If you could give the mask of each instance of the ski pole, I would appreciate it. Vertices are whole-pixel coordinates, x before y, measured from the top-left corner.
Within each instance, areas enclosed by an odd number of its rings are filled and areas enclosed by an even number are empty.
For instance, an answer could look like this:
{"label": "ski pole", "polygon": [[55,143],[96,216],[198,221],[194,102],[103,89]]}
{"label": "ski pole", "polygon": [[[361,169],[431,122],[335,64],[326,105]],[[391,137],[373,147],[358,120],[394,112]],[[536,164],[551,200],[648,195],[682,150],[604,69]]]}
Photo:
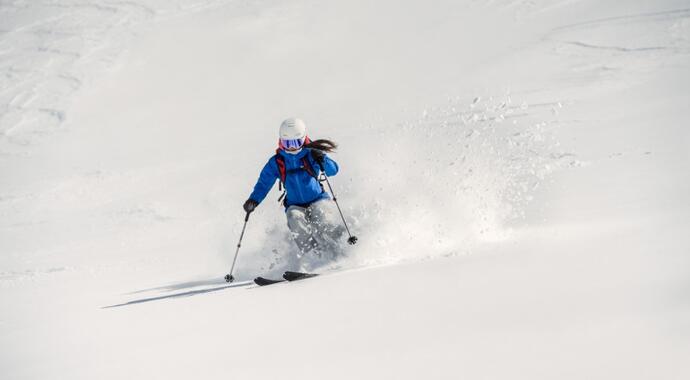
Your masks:
{"label": "ski pole", "polygon": [[251,211],[246,213],[246,215],[243,227],[234,257],[230,271],[225,277],[226,282],[233,282],[234,278],[232,274],[234,269],[234,268],[241,244],[246,227]]}
{"label": "ski pole", "polygon": [[324,177],[326,181],[330,191],[333,196],[333,199],[336,205],[340,215],[349,237],[347,241],[350,245],[356,244],[358,239],[356,236],[351,235],[351,234],[345,219],[337,201],[337,198],[334,192],[327,175],[325,174],[325,170],[322,163],[318,162]]}

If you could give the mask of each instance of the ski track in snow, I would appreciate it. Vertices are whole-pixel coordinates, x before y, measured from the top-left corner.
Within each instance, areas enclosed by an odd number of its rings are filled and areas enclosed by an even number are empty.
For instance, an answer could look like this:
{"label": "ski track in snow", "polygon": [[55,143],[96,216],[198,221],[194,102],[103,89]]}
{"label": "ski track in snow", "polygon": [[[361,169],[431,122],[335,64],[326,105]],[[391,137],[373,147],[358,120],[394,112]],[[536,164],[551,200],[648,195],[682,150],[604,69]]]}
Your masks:
{"label": "ski track in snow", "polygon": [[74,93],[117,65],[129,42],[138,36],[145,27],[156,21],[221,5],[227,1],[211,0],[194,2],[182,1],[144,1],[140,2],[106,1],[93,3],[61,0],[37,3],[29,1],[4,2],[0,8],[0,72],[0,157],[31,154],[26,147],[41,142],[46,135],[61,130],[69,119],[66,110],[71,105],[70,100]]}

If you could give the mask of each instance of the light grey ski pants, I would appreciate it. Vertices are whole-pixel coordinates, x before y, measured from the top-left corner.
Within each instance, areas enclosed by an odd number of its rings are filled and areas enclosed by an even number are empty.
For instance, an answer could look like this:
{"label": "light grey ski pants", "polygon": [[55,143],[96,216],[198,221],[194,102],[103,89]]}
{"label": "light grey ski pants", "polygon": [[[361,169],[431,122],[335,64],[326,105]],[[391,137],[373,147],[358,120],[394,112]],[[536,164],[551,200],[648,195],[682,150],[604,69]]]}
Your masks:
{"label": "light grey ski pants", "polygon": [[302,255],[315,250],[318,255],[324,252],[329,252],[337,256],[337,250],[339,246],[338,239],[342,236],[344,227],[338,225],[335,216],[333,200],[327,199],[323,199],[315,202],[307,207],[293,206],[288,207],[286,212],[287,216],[287,223],[296,244]]}

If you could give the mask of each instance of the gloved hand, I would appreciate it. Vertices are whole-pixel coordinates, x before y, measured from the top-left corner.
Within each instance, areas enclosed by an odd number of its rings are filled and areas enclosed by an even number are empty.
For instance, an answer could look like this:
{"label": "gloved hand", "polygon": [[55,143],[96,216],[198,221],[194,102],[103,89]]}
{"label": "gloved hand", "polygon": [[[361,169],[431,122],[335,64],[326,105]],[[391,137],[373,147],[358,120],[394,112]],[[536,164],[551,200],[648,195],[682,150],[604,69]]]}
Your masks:
{"label": "gloved hand", "polygon": [[326,155],[323,151],[316,149],[311,149],[311,153],[312,157],[317,163],[322,164],[323,164],[325,155]]}
{"label": "gloved hand", "polygon": [[246,200],[243,206],[243,209],[246,211],[244,212],[250,213],[258,206],[258,202],[252,199],[247,199],[249,200]]}

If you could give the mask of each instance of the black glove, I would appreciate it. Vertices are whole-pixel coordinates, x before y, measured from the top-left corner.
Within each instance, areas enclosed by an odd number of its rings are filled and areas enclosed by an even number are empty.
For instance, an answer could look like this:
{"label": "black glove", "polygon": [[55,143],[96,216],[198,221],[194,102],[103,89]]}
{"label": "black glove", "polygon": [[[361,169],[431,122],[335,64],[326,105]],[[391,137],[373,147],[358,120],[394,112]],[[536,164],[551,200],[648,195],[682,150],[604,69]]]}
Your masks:
{"label": "black glove", "polygon": [[243,208],[246,211],[244,212],[251,213],[257,207],[259,203],[252,199],[249,199],[244,203]]}
{"label": "black glove", "polygon": [[311,149],[311,153],[312,157],[317,163],[322,164],[323,164],[324,160],[326,154],[322,151],[317,149]]}

